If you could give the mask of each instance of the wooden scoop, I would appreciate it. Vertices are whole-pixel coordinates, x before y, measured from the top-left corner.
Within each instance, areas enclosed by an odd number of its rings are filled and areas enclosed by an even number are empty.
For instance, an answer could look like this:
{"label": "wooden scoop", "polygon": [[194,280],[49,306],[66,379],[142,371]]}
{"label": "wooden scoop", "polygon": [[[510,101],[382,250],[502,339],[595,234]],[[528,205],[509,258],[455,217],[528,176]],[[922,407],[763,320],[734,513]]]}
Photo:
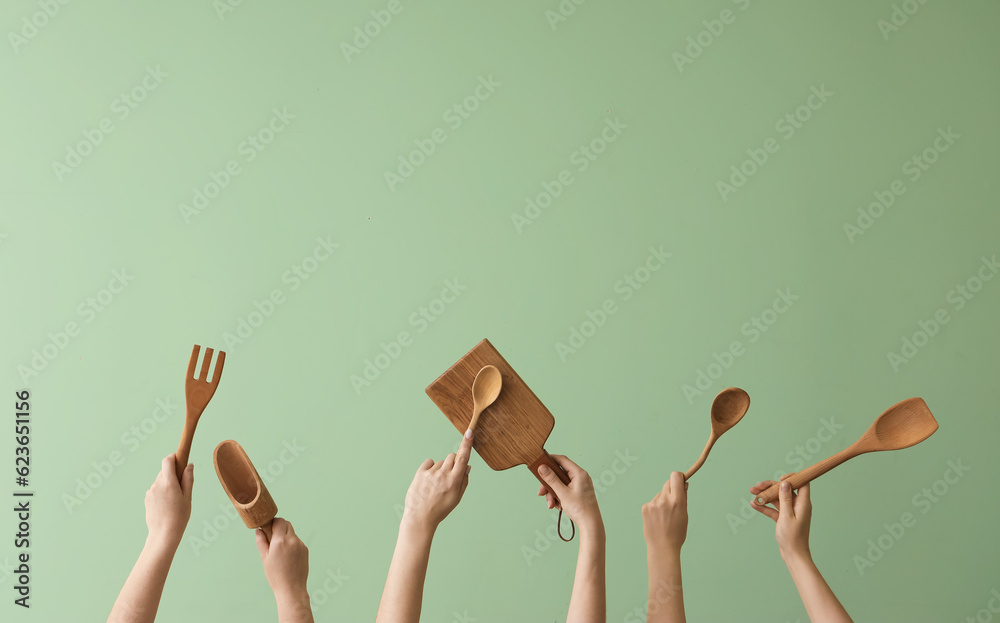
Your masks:
{"label": "wooden scoop", "polygon": [[472,386],[472,391],[474,403],[473,413],[469,428],[474,431],[478,422],[480,415],[484,409],[494,403],[499,395],[502,385],[502,377],[498,369],[492,365],[487,365],[480,370],[475,379]]}
{"label": "wooden scoop", "polygon": [[748,410],[750,402],[749,394],[740,388],[727,388],[718,394],[713,401],[711,409],[711,432],[708,442],[698,460],[685,474],[685,481],[691,478],[702,466],[715,442],[727,431],[739,422]]}
{"label": "wooden scoop", "polygon": [[236,441],[228,440],[222,442],[215,448],[214,455],[215,468],[222,486],[247,527],[255,529],[261,527],[269,542],[271,538],[271,522],[277,513],[277,508],[267,489],[243,448]]}
{"label": "wooden scoop", "polygon": [[[793,490],[815,479],[848,460],[862,454],[871,452],[904,449],[922,442],[938,430],[938,424],[922,398],[910,398],[893,405],[877,418],[873,424],[859,440],[841,452],[800,472],[787,476],[783,480],[790,482]],[[780,485],[776,483],[760,494],[755,501],[758,505],[765,505],[777,499]]]}

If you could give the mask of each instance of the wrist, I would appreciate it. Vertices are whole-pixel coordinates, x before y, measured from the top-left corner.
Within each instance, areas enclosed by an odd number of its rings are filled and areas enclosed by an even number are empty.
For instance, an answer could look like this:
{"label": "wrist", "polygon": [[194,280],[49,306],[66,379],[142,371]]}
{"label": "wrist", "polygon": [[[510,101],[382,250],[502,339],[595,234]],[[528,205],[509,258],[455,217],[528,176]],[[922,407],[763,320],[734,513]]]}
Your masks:
{"label": "wrist", "polygon": [[656,542],[647,540],[647,558],[652,559],[654,558],[658,559],[662,558],[675,557],[679,558],[683,542],[662,541]]}
{"label": "wrist", "polygon": [[778,548],[782,559],[788,567],[797,567],[806,566],[812,564],[811,552],[808,547],[785,550],[786,549]]}
{"label": "wrist", "polygon": [[172,557],[180,545],[181,537],[150,532],[147,536],[144,548],[155,554]]}
{"label": "wrist", "polygon": [[297,588],[285,588],[274,592],[276,604],[279,611],[279,619],[284,620],[282,616],[297,615],[309,613],[311,616],[311,606],[310,597],[305,586]]}
{"label": "wrist", "polygon": [[409,538],[424,539],[431,540],[435,534],[438,523],[426,517],[409,514],[404,511],[399,530],[400,537],[406,536]]}

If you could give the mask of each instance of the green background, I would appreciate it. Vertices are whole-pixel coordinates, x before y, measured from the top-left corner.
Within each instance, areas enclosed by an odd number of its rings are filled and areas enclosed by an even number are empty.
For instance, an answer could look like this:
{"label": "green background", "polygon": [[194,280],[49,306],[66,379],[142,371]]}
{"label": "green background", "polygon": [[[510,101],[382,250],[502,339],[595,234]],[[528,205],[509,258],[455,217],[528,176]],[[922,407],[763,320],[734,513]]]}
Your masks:
{"label": "green background", "polygon": [[[801,467],[788,454],[811,446],[813,462],[850,445],[887,406],[913,395],[927,399],[941,430],[913,450],[860,457],[816,482],[811,543],[816,561],[847,609],[859,621],[960,621],[986,607],[1000,580],[996,521],[999,280],[988,281],[959,311],[945,297],[998,250],[998,4],[928,1],[895,30],[879,31],[894,11],[892,2],[585,2],[552,27],[548,2],[401,2],[402,9],[361,52],[346,58],[342,49],[385,3],[244,3],[223,14],[208,1],[176,3],[70,2],[21,43],[15,41],[40,4],[17,0],[2,9],[2,161],[0,239],[5,418],[14,416],[10,393],[27,386],[32,393],[33,589],[31,612],[13,606],[12,578],[0,570],[4,620],[104,620],[144,540],[143,494],[180,435],[183,409],[156,423],[157,400],[183,404],[183,374],[193,342],[229,351],[222,385],[199,424],[191,459],[197,465],[192,517],[166,586],[158,620],[275,620],[274,608],[250,530],[226,518],[227,500],[212,470],[211,451],[222,439],[239,439],[259,468],[279,459],[285,442],[306,448],[268,484],[272,495],[309,547],[313,597],[330,571],[343,582],[316,610],[316,621],[373,620],[392,552],[404,493],[420,461],[452,451],[458,435],[422,390],[481,338],[488,337],[557,417],[547,450],[569,455],[602,483],[599,498],[608,532],[608,620],[632,621],[647,599],[640,509],[673,470],[686,470],[706,442],[711,398],[727,385],[745,388],[754,401],[746,418],[720,442],[690,488],[690,526],[683,554],[686,605],[690,621],[795,621],[807,618],[778,554],[771,522],[743,508],[751,483]],[[424,621],[563,621],[569,600],[577,545],[538,539],[554,521],[525,468],[494,473],[475,455],[469,489],[436,535],[425,591]],[[200,213],[185,220],[179,207],[232,159],[243,171]],[[532,223],[518,232],[511,218],[565,168],[574,179]],[[350,382],[402,330],[414,340],[371,385],[357,393]],[[609,297],[619,307],[577,352],[562,359],[555,348]],[[772,137],[780,147],[743,186],[723,199],[716,185]],[[909,362],[893,368],[888,357],[941,307],[950,319]],[[295,292],[281,277],[327,236],[341,246]],[[447,137],[410,177],[391,188],[384,176],[438,127]],[[843,228],[897,178],[907,190],[853,241]],[[243,343],[227,345],[227,334],[277,287],[287,298]],[[52,168],[106,116],[115,126],[79,165],[60,179]],[[736,339],[746,352],[691,401],[682,390]],[[237,149],[268,123],[275,107],[296,116],[251,163]],[[659,246],[673,256],[628,300],[614,288]],[[902,171],[903,163],[933,146],[939,127],[961,136],[915,182]],[[82,329],[37,375],[23,379],[22,368],[71,320]],[[117,268],[135,280],[89,323],[77,308],[103,289]],[[123,120],[111,106],[157,65],[168,76]],[[569,158],[598,136],[608,118],[628,127],[581,173]],[[779,288],[801,297],[756,340],[740,330],[773,303]],[[788,139],[775,126],[822,86],[833,95]],[[691,63],[677,67],[678,54],[727,8],[735,18]],[[501,84],[455,129],[441,116],[490,77]],[[448,278],[467,289],[421,332],[410,317],[438,297]],[[857,561],[907,511],[917,520],[872,567]],[[936,503],[918,506],[914,497],[946,476],[949,460],[970,468]],[[13,559],[13,513],[0,513],[0,561]],[[1,437],[5,497],[14,490],[12,433]],[[66,501],[88,477],[101,484],[76,506]],[[116,450],[125,460],[105,478],[96,470]],[[129,446],[122,437],[146,420],[147,439]],[[826,442],[817,441],[824,417],[842,427]],[[224,526],[206,548],[195,547],[213,521]],[[615,459],[626,452],[636,458],[626,470]]]}

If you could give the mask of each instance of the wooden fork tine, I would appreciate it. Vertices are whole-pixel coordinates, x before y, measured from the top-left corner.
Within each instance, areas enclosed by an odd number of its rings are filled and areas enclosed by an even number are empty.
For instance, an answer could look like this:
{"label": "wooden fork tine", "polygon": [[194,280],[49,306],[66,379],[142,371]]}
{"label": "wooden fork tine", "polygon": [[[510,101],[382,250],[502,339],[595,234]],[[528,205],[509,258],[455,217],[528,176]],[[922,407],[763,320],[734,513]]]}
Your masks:
{"label": "wooden fork tine", "polygon": [[199,357],[200,345],[195,344],[189,362],[187,377],[189,379],[193,379],[194,377],[197,364]]}
{"label": "wooden fork tine", "polygon": [[212,383],[217,384],[221,377],[223,369],[226,354],[225,351],[219,351],[213,376]]}
{"label": "wooden fork tine", "polygon": [[214,351],[212,348],[207,348],[204,357],[201,370],[199,375],[198,380],[203,382],[207,381],[207,377],[209,368],[211,364]]}

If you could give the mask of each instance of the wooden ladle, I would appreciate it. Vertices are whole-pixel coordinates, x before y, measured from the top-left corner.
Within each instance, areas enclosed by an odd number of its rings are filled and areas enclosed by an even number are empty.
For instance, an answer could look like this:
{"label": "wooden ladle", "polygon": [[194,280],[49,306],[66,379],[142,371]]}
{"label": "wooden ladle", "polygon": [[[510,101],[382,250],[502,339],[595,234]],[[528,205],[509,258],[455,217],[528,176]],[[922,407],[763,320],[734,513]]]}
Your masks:
{"label": "wooden ladle", "polygon": [[711,409],[711,433],[707,443],[698,460],[685,474],[686,481],[697,472],[706,460],[711,449],[720,437],[739,422],[748,410],[750,403],[749,395],[741,388],[727,388],[718,394],[713,401]]}
{"label": "wooden ladle", "polygon": [[[890,407],[881,414],[859,440],[841,452],[802,471],[787,476],[782,480],[790,482],[792,489],[796,489],[852,458],[864,453],[902,449],[918,444],[932,435],[938,428],[938,424],[922,398],[909,398]],[[759,505],[769,504],[778,498],[780,483],[776,483],[757,496],[755,502]]]}
{"label": "wooden ladle", "polygon": [[472,388],[474,407],[469,429],[474,431],[481,413],[496,400],[500,393],[502,385],[502,377],[498,369],[492,365],[486,365],[478,372],[473,383]]}
{"label": "wooden ladle", "polygon": [[262,529],[269,542],[271,538],[271,522],[277,513],[277,507],[245,451],[236,441],[228,440],[222,442],[215,448],[214,455],[215,468],[222,486],[247,527]]}

